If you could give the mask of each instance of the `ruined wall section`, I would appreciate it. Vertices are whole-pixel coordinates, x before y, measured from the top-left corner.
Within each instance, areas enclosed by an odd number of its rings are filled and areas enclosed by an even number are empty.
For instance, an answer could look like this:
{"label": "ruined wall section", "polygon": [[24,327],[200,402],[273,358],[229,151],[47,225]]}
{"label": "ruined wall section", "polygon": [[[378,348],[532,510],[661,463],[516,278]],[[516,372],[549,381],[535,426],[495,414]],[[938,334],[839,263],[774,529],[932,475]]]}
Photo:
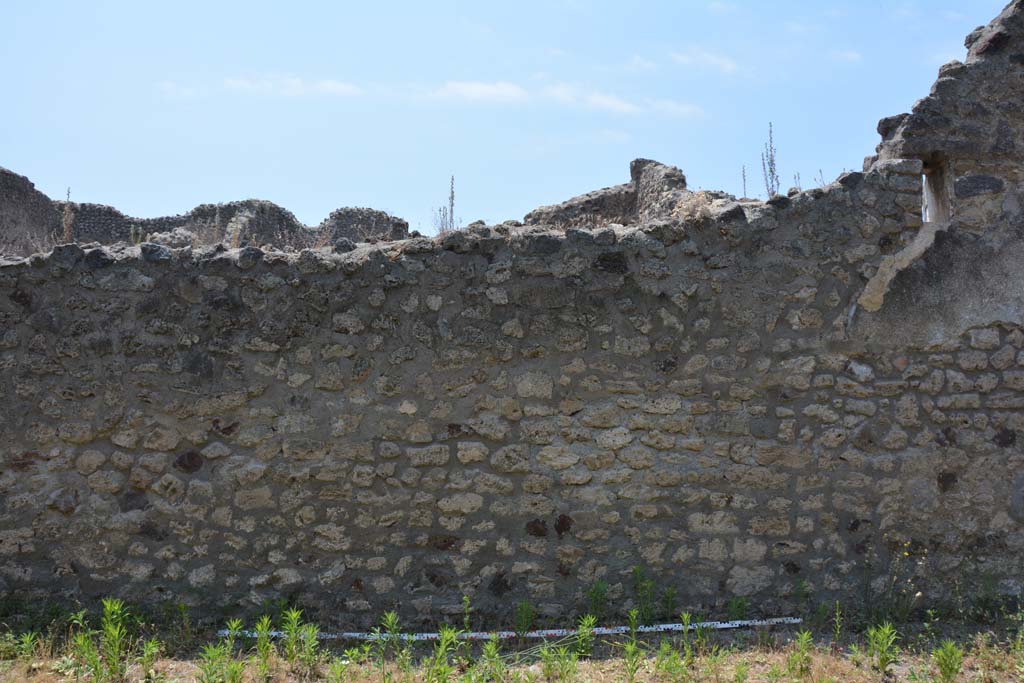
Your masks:
{"label": "ruined wall section", "polygon": [[968,52],[965,62],[954,61],[942,67],[930,94],[916,103],[911,112],[881,120],[878,128],[883,138],[876,157],[867,159],[867,165],[892,163],[892,159],[913,159],[922,161],[922,182],[936,205],[926,230],[934,233],[934,241],[908,255],[885,295],[885,307],[862,317],[860,333],[873,343],[898,345],[940,343],[945,338],[958,336],[972,327],[1019,323],[1024,306],[1024,284],[1019,276],[1019,265],[1024,254],[1024,164],[1024,119],[1019,104],[1024,98],[1024,4],[1015,0],[989,25],[976,29],[966,40]]}
{"label": "ruined wall section", "polygon": [[528,225],[541,225],[563,230],[571,228],[595,229],[615,225],[625,226],[647,223],[657,218],[664,218],[670,213],[664,209],[667,203],[676,203],[683,197],[690,197],[692,193],[686,192],[686,177],[678,168],[647,159],[635,159],[630,166],[631,182],[580,195],[556,205],[538,207],[525,216],[523,221]]}
{"label": "ruined wall section", "polygon": [[37,251],[47,243],[47,237],[60,226],[60,216],[47,196],[36,189],[33,183],[27,178],[0,167],[0,219],[0,254],[7,252],[26,253]]}
{"label": "ruined wall section", "polygon": [[903,158],[922,159],[926,173],[933,172],[947,176],[936,181],[947,186],[954,209],[953,216],[960,229],[979,234],[1006,224],[1008,218],[1020,219],[1022,173],[1020,160],[1024,147],[1024,119],[1018,106],[1024,95],[1024,20],[1021,3],[1014,1],[992,23],[973,32],[967,38],[968,55],[965,63],[954,61],[942,67],[930,94],[917,102],[910,113],[883,119],[878,126],[883,139],[878,149],[879,158]]}
{"label": "ruined wall section", "polygon": [[[83,203],[72,203],[74,236],[79,243],[98,242],[105,245],[120,242],[138,243],[152,233],[168,233],[180,228],[193,233],[200,244],[212,244],[223,240],[228,243],[304,247],[312,241],[309,229],[297,220],[293,214],[271,202],[260,200],[245,200],[220,204],[202,204],[186,214],[148,219],[130,217],[111,206]],[[54,202],[56,212],[62,213],[65,202]]]}
{"label": "ruined wall section", "polygon": [[596,230],[492,227],[358,248],[346,254],[172,249],[154,245],[84,250],[71,245],[0,269],[0,500],[0,589],[88,597],[119,593],[134,600],[180,599],[208,610],[290,596],[329,621],[365,625],[395,607],[412,623],[459,612],[464,593],[489,623],[508,622],[514,602],[530,599],[547,616],[580,610],[594,581],[607,580],[615,606],[635,605],[629,586],[634,565],[680,594],[682,604],[706,612],[732,595],[750,596],[764,613],[788,609],[802,580],[816,594],[869,595],[883,583],[893,552],[927,556],[927,587],[938,594],[954,580],[991,576],[1003,593],[1019,592],[1024,552],[1024,485],[1020,445],[1024,334],[1016,327],[985,327],[934,348],[876,349],[850,337],[853,305],[887,244],[916,231],[914,166],[891,163],[775,204],[728,204],[695,220]]}
{"label": "ruined wall section", "polygon": [[350,207],[333,211],[319,226],[318,231],[325,231],[333,236],[335,240],[342,238],[355,242],[383,240],[401,240],[409,237],[409,229],[408,222],[382,211],[366,208],[356,208]]}
{"label": "ruined wall section", "polygon": [[101,204],[53,201],[37,190],[27,178],[0,168],[0,255],[16,256],[46,251],[63,240],[63,214],[68,205],[71,210],[73,239],[79,243],[98,242],[105,245],[123,242],[138,244],[150,235],[183,231],[192,237],[197,246],[223,242],[232,246],[267,246],[300,250],[308,247],[329,245],[344,237],[352,242],[403,239],[409,236],[408,223],[384,212],[365,208],[343,208],[335,211],[316,228],[306,227],[289,211],[269,201],[253,199],[217,204],[203,204],[184,214],[154,218],[137,218],[126,215],[114,207]]}

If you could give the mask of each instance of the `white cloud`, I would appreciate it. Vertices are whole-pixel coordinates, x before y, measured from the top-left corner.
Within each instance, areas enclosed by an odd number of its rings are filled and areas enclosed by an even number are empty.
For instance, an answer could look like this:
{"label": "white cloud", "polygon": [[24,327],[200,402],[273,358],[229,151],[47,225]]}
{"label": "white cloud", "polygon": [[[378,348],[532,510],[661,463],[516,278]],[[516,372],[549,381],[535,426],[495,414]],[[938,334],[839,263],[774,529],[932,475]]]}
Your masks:
{"label": "white cloud", "polygon": [[716,0],[709,3],[707,7],[710,11],[717,13],[728,13],[734,11],[737,7],[733,4],[728,2],[724,2],[720,0]]}
{"label": "white cloud", "polygon": [[314,85],[314,91],[320,93],[338,95],[355,95],[361,92],[359,88],[352,84],[330,79],[318,81]]}
{"label": "white cloud", "polygon": [[650,100],[648,105],[652,111],[668,115],[685,117],[700,116],[704,114],[703,109],[697,105],[671,100]]}
{"label": "white cloud", "polygon": [[602,110],[620,114],[633,114],[641,112],[641,108],[635,104],[613,95],[594,91],[586,94],[583,99],[583,103],[590,108]]}
{"label": "white cloud", "polygon": [[583,89],[575,85],[564,83],[557,83],[548,86],[541,91],[541,96],[564,106],[578,106],[617,114],[632,115],[646,113],[654,113],[672,116],[702,116],[704,112],[702,108],[694,104],[665,99],[646,99],[640,103],[628,100],[618,96],[595,90]]}
{"label": "white cloud", "polygon": [[164,80],[156,83],[156,89],[162,96],[173,99],[187,99],[197,96],[197,91],[193,88],[182,85],[176,82],[168,80]]}
{"label": "white cloud", "polygon": [[516,103],[526,101],[529,97],[529,93],[519,85],[504,81],[487,82],[471,81],[448,81],[433,92],[433,96],[444,99],[458,99],[477,102],[504,103]]}
{"label": "white cloud", "polygon": [[852,63],[857,63],[862,61],[863,57],[861,53],[855,50],[834,50],[829,53],[831,58],[837,61]]}
{"label": "white cloud", "polygon": [[563,104],[574,104],[578,101],[579,93],[577,88],[568,84],[558,83],[544,88],[542,92],[544,96]]}
{"label": "white cloud", "polygon": [[273,96],[295,97],[318,94],[338,96],[351,96],[359,94],[361,90],[355,85],[337,80],[329,79],[310,81],[294,76],[270,75],[251,78],[233,78],[225,79],[224,84],[227,89],[244,93]]}
{"label": "white cloud", "polygon": [[717,69],[723,73],[734,73],[738,68],[736,62],[725,55],[714,53],[698,47],[690,47],[684,51],[671,53],[672,59],[678,64],[693,67]]}
{"label": "white cloud", "polygon": [[[664,99],[631,100],[612,93],[562,82],[528,88],[509,81],[453,81],[444,82],[438,86],[410,85],[400,89],[405,93],[413,92],[416,99],[428,98],[441,101],[515,105],[530,102],[545,102],[560,106],[587,109],[618,115],[635,115],[649,113],[677,116],[692,116],[704,114],[701,108],[693,104]],[[266,75],[256,77],[224,79],[223,86],[230,91],[255,95],[286,97],[296,97],[312,95],[337,96],[351,96],[366,93],[370,96],[394,96],[399,90],[383,84],[369,85],[367,90],[353,84],[332,79],[308,80],[296,76]],[[157,84],[158,91],[169,97],[192,97],[196,92],[170,81],[164,81]]]}
{"label": "white cloud", "polygon": [[633,55],[625,66],[626,69],[632,71],[650,71],[657,68],[657,64],[654,62],[639,55]]}
{"label": "white cloud", "polygon": [[822,27],[817,24],[791,20],[784,22],[784,27],[788,32],[796,34],[806,34],[820,31]]}
{"label": "white cloud", "polygon": [[634,114],[642,112],[641,106],[617,96],[595,90],[586,90],[570,84],[558,83],[545,87],[542,91],[543,96],[560,104],[570,106],[581,106],[592,109],[606,111],[618,114]]}

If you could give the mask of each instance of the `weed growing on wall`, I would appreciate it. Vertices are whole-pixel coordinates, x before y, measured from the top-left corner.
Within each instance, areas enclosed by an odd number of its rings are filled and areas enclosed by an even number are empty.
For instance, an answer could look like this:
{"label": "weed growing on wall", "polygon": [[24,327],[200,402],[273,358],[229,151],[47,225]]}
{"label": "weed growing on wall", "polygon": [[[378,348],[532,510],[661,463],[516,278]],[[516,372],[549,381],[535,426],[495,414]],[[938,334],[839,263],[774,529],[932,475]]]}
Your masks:
{"label": "weed growing on wall", "polygon": [[768,138],[764,145],[761,157],[762,171],[763,179],[766,191],[766,198],[770,199],[779,193],[780,185],[780,180],[777,168],[776,149],[774,143],[773,128],[773,124],[769,121]]}

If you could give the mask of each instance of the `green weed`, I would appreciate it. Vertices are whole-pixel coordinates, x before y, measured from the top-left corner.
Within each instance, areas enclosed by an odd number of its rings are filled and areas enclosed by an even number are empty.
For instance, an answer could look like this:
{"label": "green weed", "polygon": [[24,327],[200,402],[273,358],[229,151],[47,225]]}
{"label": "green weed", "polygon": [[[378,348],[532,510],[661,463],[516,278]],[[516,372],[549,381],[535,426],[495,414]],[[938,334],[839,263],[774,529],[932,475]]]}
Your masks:
{"label": "green weed", "polygon": [[640,669],[643,658],[643,653],[637,641],[631,638],[623,644],[623,665],[626,676],[627,683],[635,683],[636,677]]}
{"label": "green weed", "polygon": [[550,644],[545,642],[541,646],[538,655],[540,660],[542,677],[550,683],[554,683],[556,679],[555,654],[554,648]]}
{"label": "green weed", "polygon": [[749,608],[749,599],[745,597],[741,597],[737,596],[730,599],[727,603],[726,608],[729,621],[741,621],[747,619]]}
{"label": "green weed", "polygon": [[199,654],[197,683],[226,683],[225,670],[229,660],[226,648],[222,642],[218,644],[208,644],[203,647]]}
{"label": "green weed", "polygon": [[296,608],[290,608],[284,611],[280,629],[282,633],[282,648],[284,657],[288,664],[293,667],[299,658],[302,648],[302,611]]}
{"label": "green weed", "polygon": [[875,669],[884,675],[896,660],[898,651],[896,644],[899,637],[892,623],[886,622],[880,625],[869,628],[867,632],[868,646],[867,655]]}
{"label": "green weed", "polygon": [[439,637],[435,644],[433,654],[427,661],[425,676],[425,683],[446,683],[455,672],[455,668],[452,664],[451,658],[458,645],[458,631],[449,626],[441,626],[439,630]]}
{"label": "green weed", "polygon": [[0,633],[0,661],[17,659],[18,655],[18,638],[12,633],[8,631],[4,631]]}
{"label": "green weed", "polygon": [[555,649],[555,672],[557,679],[560,683],[573,683],[577,677],[578,671],[578,663],[579,657],[575,651],[566,646],[560,646]]}
{"label": "green weed", "polygon": [[328,664],[326,673],[327,683],[345,683],[351,662],[349,659],[335,657]]}
{"label": "green weed", "polygon": [[677,613],[678,605],[678,593],[676,587],[670,586],[663,591],[661,608],[662,610],[662,616],[667,619],[670,618]]}
{"label": "green weed", "polygon": [[514,631],[520,638],[533,629],[536,616],[536,611],[532,604],[527,601],[521,601],[516,605],[514,613]]}
{"label": "green weed", "polygon": [[834,606],[832,624],[833,648],[837,650],[839,649],[841,640],[843,624],[843,615],[840,603],[837,599]]}
{"label": "green weed", "polygon": [[155,663],[162,650],[162,645],[157,638],[151,638],[143,642],[139,660],[139,665],[146,683],[154,682],[159,678],[155,668]]}
{"label": "green weed", "polygon": [[734,683],[746,683],[748,679],[750,670],[750,664],[745,659],[736,665],[734,672]]}
{"label": "green weed", "polygon": [[72,656],[76,663],[76,673],[79,677],[84,674],[89,676],[98,683],[105,680],[105,674],[102,657],[91,633],[86,631],[80,631],[74,635],[71,646]]}
{"label": "green weed", "polygon": [[603,619],[606,615],[606,610],[608,598],[608,584],[604,581],[599,580],[592,585],[587,594],[588,598],[588,613],[593,615],[599,620]]}
{"label": "green weed", "polygon": [[493,636],[483,645],[481,657],[481,669],[488,680],[493,681],[502,681],[505,679],[507,668],[500,654],[500,642],[497,636]]}
{"label": "green weed", "polygon": [[957,678],[961,671],[964,658],[964,652],[953,640],[945,640],[940,646],[932,651],[931,657],[939,673],[939,681],[942,683],[952,683]]}
{"label": "green weed", "polygon": [[798,677],[802,679],[806,677],[810,674],[812,662],[813,641],[812,634],[806,630],[799,631],[796,638],[793,643],[792,649],[787,658],[786,668],[789,675]]}
{"label": "green weed", "polygon": [[670,640],[662,640],[655,659],[654,670],[657,679],[676,683],[686,683],[689,679],[689,671],[686,663],[680,655],[679,651],[674,648]]}
{"label": "green weed", "polygon": [[23,633],[17,638],[15,648],[17,658],[26,661],[33,659],[37,654],[40,647],[41,640],[39,634],[34,631],[28,631]]}
{"label": "green weed", "polygon": [[595,640],[594,631],[597,624],[597,618],[593,615],[585,615],[579,619],[577,626],[577,632],[575,646],[577,655],[581,658],[589,658],[592,653]]}
{"label": "green weed", "polygon": [[655,585],[653,580],[646,578],[643,568],[639,566],[635,566],[633,570],[633,585],[640,622],[645,625],[653,624],[655,615],[654,606]]}
{"label": "green weed", "polygon": [[261,683],[265,683],[270,679],[271,659],[274,652],[274,647],[271,637],[272,625],[270,615],[262,615],[255,624],[256,641],[255,646],[255,658],[256,680]]}
{"label": "green weed", "polygon": [[314,677],[318,669],[321,657],[319,647],[319,632],[318,627],[314,624],[306,624],[302,626],[300,633],[301,639],[298,659],[302,669],[306,676],[311,678]]}

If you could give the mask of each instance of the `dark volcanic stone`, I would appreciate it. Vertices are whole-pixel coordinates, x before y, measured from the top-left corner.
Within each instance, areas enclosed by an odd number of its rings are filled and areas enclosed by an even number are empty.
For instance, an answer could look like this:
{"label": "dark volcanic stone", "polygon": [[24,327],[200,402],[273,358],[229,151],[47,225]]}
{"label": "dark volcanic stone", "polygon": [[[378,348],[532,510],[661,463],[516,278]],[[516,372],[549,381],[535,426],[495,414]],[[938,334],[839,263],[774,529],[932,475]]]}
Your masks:
{"label": "dark volcanic stone", "polygon": [[97,248],[86,252],[84,263],[85,267],[89,269],[99,269],[107,267],[115,262],[113,258],[104,248]]}
{"label": "dark volcanic stone", "polygon": [[150,243],[144,243],[140,245],[140,250],[143,260],[154,263],[169,261],[171,258],[171,252],[166,246]]}
{"label": "dark volcanic stone", "polygon": [[625,273],[629,270],[627,258],[622,252],[611,252],[598,255],[592,266],[597,270],[615,273]]}
{"label": "dark volcanic stone", "polygon": [[985,175],[968,175],[957,178],[954,185],[955,194],[959,198],[965,198],[1000,192],[1004,189],[1005,185],[1002,179],[996,177]]}
{"label": "dark volcanic stone", "polygon": [[526,523],[526,531],[531,535],[537,537],[546,537],[548,534],[548,530],[546,522],[541,519],[535,519]]}
{"label": "dark volcanic stone", "polygon": [[174,466],[183,472],[191,474],[197,472],[203,466],[203,458],[201,454],[194,450],[190,450],[178,455],[174,462]]}

